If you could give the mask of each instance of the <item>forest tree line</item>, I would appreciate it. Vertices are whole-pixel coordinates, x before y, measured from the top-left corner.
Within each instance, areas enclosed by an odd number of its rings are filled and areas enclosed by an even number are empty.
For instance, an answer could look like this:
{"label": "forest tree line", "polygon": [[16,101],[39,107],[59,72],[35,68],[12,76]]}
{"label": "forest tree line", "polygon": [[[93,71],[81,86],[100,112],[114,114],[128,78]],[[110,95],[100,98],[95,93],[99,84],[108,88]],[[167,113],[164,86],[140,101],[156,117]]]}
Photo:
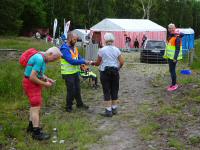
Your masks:
{"label": "forest tree line", "polygon": [[0,17],[1,21],[0,26],[0,35],[22,35],[22,33],[31,31],[35,28],[49,28],[52,33],[53,22],[56,17],[58,20],[58,25],[63,31],[64,17],[66,21],[71,20],[71,24],[70,29],[79,28],[88,29],[100,21],[105,18],[113,18],[136,19],[149,19],[165,27],[171,22],[175,23],[177,27],[186,28],[190,27],[194,29],[196,34],[196,38],[200,36],[200,0],[30,0],[0,0]]}

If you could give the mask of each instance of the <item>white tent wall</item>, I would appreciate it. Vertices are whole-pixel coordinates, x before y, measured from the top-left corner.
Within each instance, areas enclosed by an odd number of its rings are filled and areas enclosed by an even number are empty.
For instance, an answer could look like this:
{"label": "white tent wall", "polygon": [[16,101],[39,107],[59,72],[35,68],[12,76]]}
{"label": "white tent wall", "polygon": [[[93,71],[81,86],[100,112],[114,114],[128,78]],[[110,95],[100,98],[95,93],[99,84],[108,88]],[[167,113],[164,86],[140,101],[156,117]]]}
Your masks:
{"label": "white tent wall", "polygon": [[[131,42],[130,47],[133,48],[133,44],[135,40],[135,38],[137,38],[141,47],[142,39],[143,35],[146,35],[148,39],[158,40],[162,40],[166,41],[166,38],[167,30],[163,27],[149,20],[145,19],[104,19],[99,23],[90,28],[91,32],[90,34],[93,39],[96,40],[96,43],[102,43],[104,46],[105,42],[103,37],[106,32],[110,32],[114,34],[115,38],[115,40],[114,45],[115,45],[120,48],[125,48],[125,35],[129,36],[131,38]],[[96,38],[96,34],[98,33],[99,38]]]}
{"label": "white tent wall", "polygon": [[83,42],[87,42],[86,41],[85,37],[90,33],[90,30],[80,29],[74,29],[72,32],[76,34],[81,38]]}

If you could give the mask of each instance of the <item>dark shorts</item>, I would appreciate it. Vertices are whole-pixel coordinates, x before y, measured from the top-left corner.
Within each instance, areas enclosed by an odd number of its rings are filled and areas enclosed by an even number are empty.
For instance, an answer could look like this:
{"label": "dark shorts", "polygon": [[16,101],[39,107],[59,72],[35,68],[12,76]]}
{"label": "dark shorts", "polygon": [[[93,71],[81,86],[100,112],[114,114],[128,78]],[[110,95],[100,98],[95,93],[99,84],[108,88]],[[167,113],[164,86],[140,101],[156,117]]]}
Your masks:
{"label": "dark shorts", "polygon": [[42,105],[42,86],[34,83],[27,78],[24,77],[23,82],[23,88],[25,92],[25,93],[28,97],[31,107],[37,107]]}
{"label": "dark shorts", "polygon": [[100,74],[100,78],[103,90],[104,96],[104,100],[107,101],[112,100],[116,100],[118,99],[119,83],[119,75],[118,68],[114,67],[107,67],[106,66],[105,71],[101,71]]}

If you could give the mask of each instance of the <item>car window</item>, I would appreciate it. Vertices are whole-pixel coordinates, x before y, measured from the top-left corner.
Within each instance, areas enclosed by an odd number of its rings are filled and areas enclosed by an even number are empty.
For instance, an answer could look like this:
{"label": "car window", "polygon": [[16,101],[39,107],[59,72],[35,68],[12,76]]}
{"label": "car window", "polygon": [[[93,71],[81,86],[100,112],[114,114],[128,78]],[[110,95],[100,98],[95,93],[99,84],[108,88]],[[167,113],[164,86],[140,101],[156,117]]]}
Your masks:
{"label": "car window", "polygon": [[146,44],[145,50],[146,49],[156,49],[154,48],[160,49],[164,49],[165,47],[165,42],[163,41],[148,41]]}

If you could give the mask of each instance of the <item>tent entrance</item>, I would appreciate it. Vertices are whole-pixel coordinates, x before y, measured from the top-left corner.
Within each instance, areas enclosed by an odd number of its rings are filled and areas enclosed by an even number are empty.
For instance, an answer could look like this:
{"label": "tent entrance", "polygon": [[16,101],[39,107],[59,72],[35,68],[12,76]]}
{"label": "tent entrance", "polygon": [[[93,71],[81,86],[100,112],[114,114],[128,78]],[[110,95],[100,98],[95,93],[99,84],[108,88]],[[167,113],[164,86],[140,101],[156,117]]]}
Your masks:
{"label": "tent entrance", "polygon": [[94,44],[99,44],[101,41],[101,32],[94,32],[92,38],[93,45]]}

